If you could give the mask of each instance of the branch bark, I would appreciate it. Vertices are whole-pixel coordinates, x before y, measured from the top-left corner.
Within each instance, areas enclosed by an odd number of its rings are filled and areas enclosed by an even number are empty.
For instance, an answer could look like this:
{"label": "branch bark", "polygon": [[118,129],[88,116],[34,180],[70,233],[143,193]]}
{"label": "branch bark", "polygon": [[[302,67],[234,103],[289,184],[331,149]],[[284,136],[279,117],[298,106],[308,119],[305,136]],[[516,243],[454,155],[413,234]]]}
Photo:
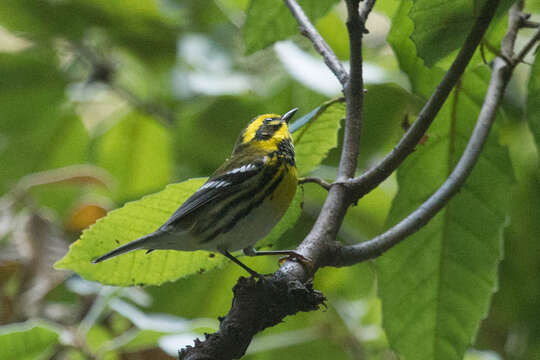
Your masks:
{"label": "branch bark", "polygon": [[392,174],[397,168],[414,149],[431,124],[457,82],[465,70],[491,21],[499,4],[500,0],[487,0],[480,14],[472,28],[464,44],[450,68],[443,78],[438,86],[421,111],[417,119],[394,148],[378,165],[358,177],[347,182],[347,186],[351,191],[349,202],[353,203],[372,190]]}

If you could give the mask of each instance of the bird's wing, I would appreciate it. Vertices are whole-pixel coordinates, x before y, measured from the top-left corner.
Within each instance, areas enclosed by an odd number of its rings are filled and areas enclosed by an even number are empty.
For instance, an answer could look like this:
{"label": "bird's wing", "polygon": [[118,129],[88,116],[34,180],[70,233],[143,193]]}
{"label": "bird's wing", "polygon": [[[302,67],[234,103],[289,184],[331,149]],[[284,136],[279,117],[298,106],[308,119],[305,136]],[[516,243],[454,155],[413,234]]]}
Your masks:
{"label": "bird's wing", "polygon": [[178,208],[170,218],[161,228],[165,230],[195,211],[210,203],[222,200],[242,187],[245,183],[259,174],[264,164],[262,160],[257,160],[244,165],[227,169],[223,171],[218,171],[220,175],[214,175]]}

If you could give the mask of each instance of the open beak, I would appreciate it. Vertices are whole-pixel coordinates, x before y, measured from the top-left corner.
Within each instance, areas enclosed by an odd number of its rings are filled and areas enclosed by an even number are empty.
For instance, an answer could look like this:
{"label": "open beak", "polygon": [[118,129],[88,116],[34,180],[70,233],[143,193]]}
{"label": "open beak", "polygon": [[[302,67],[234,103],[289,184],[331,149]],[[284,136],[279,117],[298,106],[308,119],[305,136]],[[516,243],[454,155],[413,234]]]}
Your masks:
{"label": "open beak", "polygon": [[293,109],[289,111],[283,115],[282,114],[281,120],[285,121],[288,125],[290,119],[293,117],[296,112],[297,112],[298,108],[293,108]]}

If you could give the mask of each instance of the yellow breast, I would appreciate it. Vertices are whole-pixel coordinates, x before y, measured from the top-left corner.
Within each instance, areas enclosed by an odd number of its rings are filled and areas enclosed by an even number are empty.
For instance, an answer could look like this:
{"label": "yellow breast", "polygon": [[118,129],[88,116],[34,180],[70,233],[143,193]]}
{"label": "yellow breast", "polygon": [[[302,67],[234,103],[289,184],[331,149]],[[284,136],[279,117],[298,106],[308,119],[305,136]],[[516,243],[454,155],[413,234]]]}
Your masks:
{"label": "yellow breast", "polygon": [[297,172],[295,167],[288,165],[283,165],[286,167],[285,172],[284,178],[276,189],[273,193],[270,198],[270,202],[271,204],[279,214],[283,215],[289,206],[295,194],[297,186]]}

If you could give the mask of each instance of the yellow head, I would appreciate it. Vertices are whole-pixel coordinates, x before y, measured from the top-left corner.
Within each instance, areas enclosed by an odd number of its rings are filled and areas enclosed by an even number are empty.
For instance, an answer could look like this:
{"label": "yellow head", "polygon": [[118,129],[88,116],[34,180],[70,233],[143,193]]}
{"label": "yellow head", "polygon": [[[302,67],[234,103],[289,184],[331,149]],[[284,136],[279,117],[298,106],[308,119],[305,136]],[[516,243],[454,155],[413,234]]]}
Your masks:
{"label": "yellow head", "polygon": [[268,152],[276,151],[278,149],[278,145],[283,141],[292,141],[288,126],[289,121],[297,110],[296,108],[291,110],[282,116],[275,114],[266,114],[260,115],[254,118],[241,133],[239,138],[236,143],[234,152],[245,146],[249,146],[253,149],[259,149]]}

